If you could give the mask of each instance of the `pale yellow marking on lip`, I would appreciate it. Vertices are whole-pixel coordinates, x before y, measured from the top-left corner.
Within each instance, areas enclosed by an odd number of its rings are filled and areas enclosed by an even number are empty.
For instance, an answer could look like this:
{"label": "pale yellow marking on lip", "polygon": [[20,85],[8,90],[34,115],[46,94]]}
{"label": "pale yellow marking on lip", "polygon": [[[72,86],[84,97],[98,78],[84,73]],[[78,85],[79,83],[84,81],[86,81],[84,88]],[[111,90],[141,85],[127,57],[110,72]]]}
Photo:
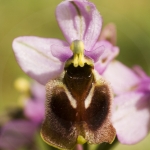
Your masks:
{"label": "pale yellow marking on lip", "polygon": [[84,138],[83,136],[79,135],[77,139],[77,143],[79,144],[83,144],[87,142]]}
{"label": "pale yellow marking on lip", "polygon": [[68,98],[72,107],[75,108],[77,108],[77,101],[75,100],[65,86],[65,91]]}
{"label": "pale yellow marking on lip", "polygon": [[90,91],[87,97],[87,99],[86,97],[84,104],[85,102],[85,109],[87,109],[90,105],[92,101],[93,94],[95,86],[93,86]]}
{"label": "pale yellow marking on lip", "polygon": [[64,89],[67,96],[71,105],[73,108],[77,108],[77,101],[76,101],[68,90],[66,86],[67,85],[65,85],[61,82],[57,81],[54,81],[57,83],[58,82],[60,88],[61,87]]}

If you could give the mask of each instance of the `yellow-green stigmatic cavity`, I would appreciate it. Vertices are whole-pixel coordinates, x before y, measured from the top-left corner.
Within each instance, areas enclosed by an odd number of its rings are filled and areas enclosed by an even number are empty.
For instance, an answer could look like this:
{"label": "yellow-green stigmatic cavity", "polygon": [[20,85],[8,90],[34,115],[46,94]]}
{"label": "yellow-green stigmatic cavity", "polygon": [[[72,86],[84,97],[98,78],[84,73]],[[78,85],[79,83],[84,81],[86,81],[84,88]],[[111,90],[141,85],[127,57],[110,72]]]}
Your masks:
{"label": "yellow-green stigmatic cavity", "polygon": [[80,144],[85,144],[87,142],[83,136],[79,135],[77,139],[77,143]]}
{"label": "yellow-green stigmatic cavity", "polygon": [[73,58],[72,62],[74,66],[75,67],[79,67],[77,66],[83,67],[85,63],[84,52],[84,46],[83,42],[79,40],[76,40],[72,42],[70,46],[70,48],[73,52]]}

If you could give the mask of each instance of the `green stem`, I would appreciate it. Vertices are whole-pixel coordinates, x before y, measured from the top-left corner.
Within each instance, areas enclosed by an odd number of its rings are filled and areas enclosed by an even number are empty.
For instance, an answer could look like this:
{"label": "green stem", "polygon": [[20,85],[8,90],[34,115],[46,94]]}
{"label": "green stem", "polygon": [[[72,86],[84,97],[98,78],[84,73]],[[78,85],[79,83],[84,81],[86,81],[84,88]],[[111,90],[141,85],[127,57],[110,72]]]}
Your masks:
{"label": "green stem", "polygon": [[95,150],[112,150],[112,148],[116,146],[118,143],[117,137],[112,144],[104,143],[100,144]]}
{"label": "green stem", "polygon": [[86,142],[83,146],[83,150],[89,150],[89,147],[87,143]]}

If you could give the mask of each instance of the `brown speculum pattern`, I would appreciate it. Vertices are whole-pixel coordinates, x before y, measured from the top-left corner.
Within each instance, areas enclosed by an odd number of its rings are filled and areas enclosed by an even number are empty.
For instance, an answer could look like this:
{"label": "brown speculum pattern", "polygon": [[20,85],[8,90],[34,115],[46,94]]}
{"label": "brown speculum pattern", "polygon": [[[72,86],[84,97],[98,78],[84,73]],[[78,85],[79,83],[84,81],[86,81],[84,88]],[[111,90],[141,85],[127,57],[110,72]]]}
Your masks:
{"label": "brown speculum pattern", "polygon": [[58,78],[54,80],[49,81],[46,86],[46,116],[42,127],[41,134],[43,139],[49,144],[55,147],[63,149],[72,149],[77,143],[77,139],[79,135],[83,136],[88,143],[97,144],[104,142],[111,143],[115,136],[115,130],[111,124],[110,119],[111,112],[110,110],[111,106],[112,96],[111,90],[108,83],[94,70],[93,66],[86,64],[82,67],[78,66],[79,67],[75,67],[71,64],[65,68],[63,74]]}

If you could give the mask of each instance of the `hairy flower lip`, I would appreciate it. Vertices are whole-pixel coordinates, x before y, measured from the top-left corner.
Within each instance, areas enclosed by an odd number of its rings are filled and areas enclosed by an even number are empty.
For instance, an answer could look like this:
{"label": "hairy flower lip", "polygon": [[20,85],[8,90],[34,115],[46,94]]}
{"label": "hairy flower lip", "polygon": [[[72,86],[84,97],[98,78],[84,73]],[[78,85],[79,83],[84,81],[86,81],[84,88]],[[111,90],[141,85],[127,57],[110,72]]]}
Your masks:
{"label": "hairy flower lip", "polygon": [[[70,149],[77,144],[77,139],[79,135],[83,136],[88,143],[98,144],[104,142],[111,143],[116,135],[115,129],[113,127],[110,121],[111,109],[111,103],[113,96],[111,89],[106,81],[94,70],[92,66],[86,64],[82,67],[76,67],[72,64],[67,66],[61,76],[54,80],[50,80],[46,85],[46,116],[42,126],[41,133],[42,139],[47,143],[55,147],[66,149]],[[59,139],[60,134],[64,138]]]}

